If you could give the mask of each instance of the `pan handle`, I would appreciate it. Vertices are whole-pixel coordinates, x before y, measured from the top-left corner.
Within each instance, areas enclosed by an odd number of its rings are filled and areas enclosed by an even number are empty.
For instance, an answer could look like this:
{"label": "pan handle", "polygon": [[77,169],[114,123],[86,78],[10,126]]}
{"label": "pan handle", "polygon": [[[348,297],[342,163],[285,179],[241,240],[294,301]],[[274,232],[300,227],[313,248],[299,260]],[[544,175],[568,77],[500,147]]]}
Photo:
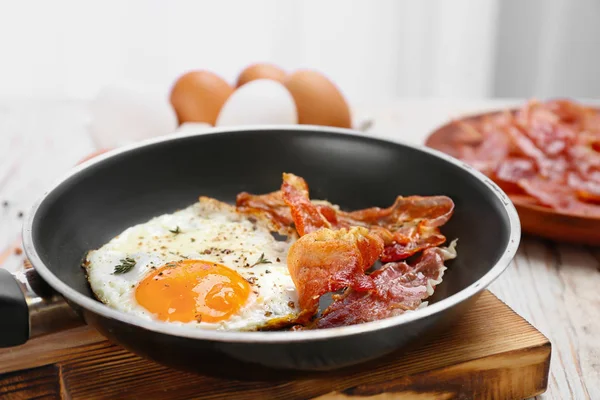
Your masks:
{"label": "pan handle", "polygon": [[0,347],[10,347],[22,344],[33,338],[82,325],[83,321],[67,303],[63,298],[42,280],[32,267],[22,272],[13,274],[6,270],[0,268]]}

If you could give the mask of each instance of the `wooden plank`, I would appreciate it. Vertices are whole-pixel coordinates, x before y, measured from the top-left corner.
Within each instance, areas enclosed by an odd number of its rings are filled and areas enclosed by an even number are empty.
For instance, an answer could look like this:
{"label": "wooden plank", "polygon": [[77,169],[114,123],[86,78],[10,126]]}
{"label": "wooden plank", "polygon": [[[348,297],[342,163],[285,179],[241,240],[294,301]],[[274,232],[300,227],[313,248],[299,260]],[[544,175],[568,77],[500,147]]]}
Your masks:
{"label": "wooden plank", "polygon": [[104,337],[94,329],[87,326],[81,327],[33,339],[22,345],[4,349],[0,349],[0,374],[27,368],[32,368],[59,362],[75,353],[75,349],[80,349],[92,344],[107,341]]}
{"label": "wooden plank", "polygon": [[[541,393],[546,389],[551,349],[550,342],[539,332],[489,292],[485,292],[472,310],[468,311],[452,328],[436,334],[405,352],[388,356],[370,363],[340,371],[323,373],[321,377],[303,378],[282,382],[234,381],[214,378],[173,370],[136,356],[120,347],[94,336],[89,329],[80,328],[49,337],[44,345],[44,337],[15,349],[0,351],[0,366],[5,370],[22,370],[0,376],[5,390],[20,390],[35,389],[39,368],[31,370],[31,366],[39,366],[38,358],[61,372],[54,375],[55,387],[62,388],[62,398],[79,399],[141,398],[145,400],[156,398],[185,399],[197,398],[224,399],[233,396],[238,399],[269,398],[316,398],[320,400],[357,399],[435,398],[522,399]],[[74,345],[50,350],[49,345],[69,342]],[[43,376],[47,379],[49,368]]]}
{"label": "wooden plank", "polygon": [[44,367],[31,369],[23,373],[16,373],[6,374],[0,377],[0,398],[7,400],[18,399],[54,399],[62,397],[60,385],[60,371],[58,367],[54,365],[49,365]]}

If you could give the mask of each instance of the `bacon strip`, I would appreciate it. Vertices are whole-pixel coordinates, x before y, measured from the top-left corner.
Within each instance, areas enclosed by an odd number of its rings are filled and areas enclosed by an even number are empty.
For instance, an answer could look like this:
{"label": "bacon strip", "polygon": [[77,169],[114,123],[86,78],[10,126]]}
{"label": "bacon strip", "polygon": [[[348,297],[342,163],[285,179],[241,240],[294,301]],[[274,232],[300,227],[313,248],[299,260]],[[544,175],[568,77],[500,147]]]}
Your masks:
{"label": "bacon strip", "polygon": [[[267,194],[259,195],[254,195],[246,192],[242,192],[237,195],[236,202],[237,211],[251,214],[260,211],[265,212],[271,220],[281,225],[289,227],[293,226],[294,222],[290,208],[284,200],[283,192],[279,190]],[[347,226],[338,226],[337,213],[339,212],[330,204],[323,201],[312,201],[317,209],[333,226],[340,227],[349,227]]]}
{"label": "bacon strip", "polygon": [[248,213],[254,213],[258,210],[265,212],[270,217],[271,221],[279,225],[286,226],[291,226],[293,221],[290,209],[283,199],[282,191],[276,191],[267,194],[259,195],[255,195],[245,192],[239,193],[236,198],[236,207],[239,212]]}
{"label": "bacon strip", "polygon": [[[479,132],[481,139],[476,142],[469,140],[465,140],[465,135],[458,134],[456,139],[458,146],[457,151],[458,157],[471,164],[486,175],[490,175],[510,152],[510,141],[506,134],[499,128],[492,129],[489,119],[484,119],[480,126],[475,126],[474,124],[466,122],[458,124],[462,130],[469,130],[469,135],[473,135],[473,131]],[[499,122],[513,117],[502,114],[496,117]]]}
{"label": "bacon strip", "polygon": [[365,273],[377,260],[383,249],[383,242],[379,236],[371,234],[365,227],[355,227],[350,229],[333,230],[325,228],[304,235],[290,247],[287,260],[288,268],[299,295],[299,305],[304,312],[311,316],[317,311],[319,299],[324,294],[337,291],[346,287],[350,287],[357,292],[371,291],[375,290],[374,281]]}
{"label": "bacon strip", "polygon": [[283,173],[283,183],[281,189],[285,203],[290,207],[292,217],[299,235],[302,236],[322,228],[330,228],[331,224],[321,213],[317,207],[312,203],[309,197],[308,186],[303,178],[287,173]]}
{"label": "bacon strip", "polygon": [[401,314],[409,310],[416,310],[425,299],[432,295],[436,285],[440,283],[445,269],[444,260],[454,258],[456,254],[452,245],[450,249],[432,248],[426,249],[416,263],[396,262],[387,264],[369,276],[373,281],[377,290],[373,292],[359,292],[352,289],[348,289],[332,303],[314,323],[314,328],[329,328],[369,322]]}
{"label": "bacon strip", "polygon": [[600,216],[600,208],[595,204],[595,193],[584,190],[579,190],[575,191],[570,187],[566,185],[536,177],[533,179],[519,181],[519,186],[529,195],[536,199],[540,204],[548,207],[582,215],[596,217]]}
{"label": "bacon strip", "polygon": [[446,196],[413,196],[405,197],[399,196],[391,207],[385,209],[373,208],[342,214],[339,219],[351,225],[365,225],[384,239],[385,243],[385,249],[381,258],[382,262],[388,262],[402,260],[427,248],[438,246],[444,243],[447,238],[439,232],[439,227],[445,224],[450,218],[454,210],[454,202]]}
{"label": "bacon strip", "polygon": [[434,227],[427,227],[424,223],[420,223],[415,227],[411,227],[405,235],[401,230],[394,233],[394,243],[385,247],[381,257],[381,262],[391,262],[405,259],[425,249],[442,245],[446,240],[445,236],[440,233],[438,228]]}

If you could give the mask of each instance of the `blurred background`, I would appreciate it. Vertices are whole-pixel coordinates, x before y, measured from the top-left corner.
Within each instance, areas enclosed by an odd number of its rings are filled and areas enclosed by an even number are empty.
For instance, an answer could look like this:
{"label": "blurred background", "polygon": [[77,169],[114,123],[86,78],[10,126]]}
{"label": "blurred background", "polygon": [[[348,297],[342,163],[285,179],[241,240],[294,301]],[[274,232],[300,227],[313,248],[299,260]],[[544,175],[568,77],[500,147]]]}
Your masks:
{"label": "blurred background", "polygon": [[132,0],[79,1],[75,0],[34,1],[0,1],[0,99],[35,98],[92,99],[104,85],[117,81],[131,81],[163,88],[167,92],[177,76],[190,69],[209,69],[231,82],[243,68],[253,62],[271,62],[289,70],[305,67],[319,70],[335,82],[351,104],[378,104],[401,98],[509,98],[565,96],[592,98],[600,95],[600,79],[595,79],[600,67],[600,2],[596,0],[479,0],[427,1],[365,0],[294,1],[260,0],[246,1]]}

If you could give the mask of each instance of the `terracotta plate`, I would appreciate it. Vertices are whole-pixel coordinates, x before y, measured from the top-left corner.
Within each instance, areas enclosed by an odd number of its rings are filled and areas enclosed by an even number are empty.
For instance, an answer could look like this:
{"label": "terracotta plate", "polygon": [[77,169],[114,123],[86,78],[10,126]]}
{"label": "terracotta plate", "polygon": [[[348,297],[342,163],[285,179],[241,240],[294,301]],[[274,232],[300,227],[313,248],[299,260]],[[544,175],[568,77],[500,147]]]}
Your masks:
{"label": "terracotta plate", "polygon": [[[522,223],[522,232],[557,241],[589,245],[600,246],[600,218],[584,216],[563,212],[537,205],[531,197],[524,195],[509,195],[517,210]],[[459,124],[454,120],[436,129],[425,141],[425,145],[456,157],[456,143],[462,131]],[[500,112],[500,111],[481,114],[477,114],[463,118],[459,121],[474,122],[483,118]]]}

